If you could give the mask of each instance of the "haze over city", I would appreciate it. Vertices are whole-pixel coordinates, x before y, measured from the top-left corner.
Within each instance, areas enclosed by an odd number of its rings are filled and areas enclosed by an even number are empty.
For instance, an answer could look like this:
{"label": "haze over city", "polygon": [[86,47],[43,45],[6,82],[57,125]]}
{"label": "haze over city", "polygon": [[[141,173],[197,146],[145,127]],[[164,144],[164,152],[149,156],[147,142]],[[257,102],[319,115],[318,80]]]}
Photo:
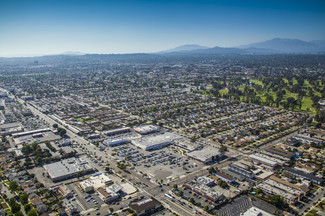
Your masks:
{"label": "haze over city", "polygon": [[302,216],[325,215],[325,20],[325,0],[300,1],[296,0],[55,0],[0,0],[0,216],[189,216]]}
{"label": "haze over city", "polygon": [[72,0],[68,1],[37,1],[1,0],[0,5],[0,56],[4,57],[58,54],[70,51],[86,53],[129,53],[156,52],[187,44],[197,44],[209,47],[219,46],[224,47],[231,47],[264,41],[274,38],[285,38],[298,39],[306,41],[325,39],[325,30],[324,26],[325,14],[325,2],[320,0],[304,1],[254,1],[226,0],[184,1],[180,0],[172,1],[125,0],[99,1]]}

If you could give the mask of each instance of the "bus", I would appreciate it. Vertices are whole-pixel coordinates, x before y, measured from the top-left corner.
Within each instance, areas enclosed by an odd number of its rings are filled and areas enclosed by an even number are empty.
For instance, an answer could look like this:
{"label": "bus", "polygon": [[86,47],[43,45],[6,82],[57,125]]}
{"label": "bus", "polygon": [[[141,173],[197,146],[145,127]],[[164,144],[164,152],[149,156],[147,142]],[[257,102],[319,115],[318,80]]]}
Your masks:
{"label": "bus", "polygon": [[173,201],[174,201],[174,197],[167,193],[165,193],[165,196],[169,199]]}

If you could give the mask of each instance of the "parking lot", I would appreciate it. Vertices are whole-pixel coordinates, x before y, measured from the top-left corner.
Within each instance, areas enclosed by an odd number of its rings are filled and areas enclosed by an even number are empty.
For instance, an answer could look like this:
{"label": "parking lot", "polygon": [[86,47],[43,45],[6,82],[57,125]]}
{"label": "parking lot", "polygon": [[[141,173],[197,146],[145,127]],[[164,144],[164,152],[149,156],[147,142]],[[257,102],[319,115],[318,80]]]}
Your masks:
{"label": "parking lot", "polygon": [[232,202],[225,205],[220,208],[216,208],[218,209],[215,211],[213,212],[219,215],[236,216],[240,215],[241,213],[245,211],[252,206],[252,204],[250,198],[251,197],[244,195],[246,196],[241,196],[234,199]]}
{"label": "parking lot", "polygon": [[105,203],[99,198],[95,192],[89,193],[83,192],[80,188],[78,183],[73,183],[71,184],[67,184],[67,187],[73,192],[75,197],[71,199],[77,199],[77,200],[83,207],[83,209],[88,209],[97,207]]}
{"label": "parking lot", "polygon": [[168,179],[174,179],[191,172],[201,169],[203,165],[194,160],[190,159],[183,155],[171,146],[163,149],[149,152],[142,149],[131,144],[124,144],[124,145],[113,147],[108,147],[104,150],[107,154],[111,155],[118,161],[124,161],[131,165],[136,171],[156,180],[161,181],[161,180],[165,181]]}
{"label": "parking lot", "polygon": [[192,204],[196,205],[201,204],[202,207],[206,206],[206,205],[210,207],[208,208],[213,208],[216,203],[210,200],[205,197],[202,196],[195,192],[185,188],[184,186],[183,190],[183,194],[182,198],[186,201],[184,202],[188,202],[188,200],[190,197],[194,198],[194,203]]}

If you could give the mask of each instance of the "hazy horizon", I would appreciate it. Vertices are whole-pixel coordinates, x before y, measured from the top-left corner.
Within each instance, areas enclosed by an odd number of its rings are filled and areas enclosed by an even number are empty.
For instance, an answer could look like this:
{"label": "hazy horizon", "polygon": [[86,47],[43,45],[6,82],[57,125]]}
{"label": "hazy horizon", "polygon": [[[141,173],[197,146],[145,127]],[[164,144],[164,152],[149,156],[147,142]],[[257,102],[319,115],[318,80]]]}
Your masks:
{"label": "hazy horizon", "polygon": [[307,1],[274,1],[270,2],[256,1],[243,2],[238,0],[224,1],[209,0],[201,1],[185,1],[181,0],[171,1],[122,0],[102,1],[79,1],[75,0],[65,1],[33,1],[3,0],[0,4],[0,57],[9,57],[32,56],[58,54],[70,51],[74,52],[108,54],[113,53],[147,53],[160,51],[187,44],[197,44],[209,47],[219,46],[224,47],[231,47],[264,41],[274,38],[289,38],[307,41],[325,39],[325,30],[322,25],[325,18],[325,3],[319,0]]}

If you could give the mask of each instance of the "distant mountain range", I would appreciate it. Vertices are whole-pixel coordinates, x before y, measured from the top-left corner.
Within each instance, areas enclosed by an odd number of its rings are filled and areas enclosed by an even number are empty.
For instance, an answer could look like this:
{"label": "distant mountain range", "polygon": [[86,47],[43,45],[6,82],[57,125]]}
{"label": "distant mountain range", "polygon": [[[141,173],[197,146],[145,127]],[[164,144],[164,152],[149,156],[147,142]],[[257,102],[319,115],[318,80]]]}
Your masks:
{"label": "distant mountain range", "polygon": [[184,52],[203,49],[208,49],[209,47],[202,46],[194,44],[188,44],[186,45],[180,46],[175,48],[159,52],[162,53],[180,52]]}
{"label": "distant mountain range", "polygon": [[65,52],[59,55],[75,56],[84,55],[86,54],[84,53],[78,52],[68,51],[66,52]]}
{"label": "distant mountain range", "polygon": [[189,45],[185,45],[168,50],[160,52],[158,53],[167,54],[228,54],[267,54],[290,53],[294,54],[297,53],[303,54],[304,53],[325,53],[325,40],[310,41],[308,42],[296,39],[278,38],[273,39],[262,42],[239,46],[240,47],[218,47],[218,46],[211,48],[193,44]]}
{"label": "distant mountain range", "polygon": [[325,40],[304,41],[296,39],[276,38],[266,41],[235,47],[222,47],[216,46],[212,48],[195,44],[189,44],[181,46],[175,48],[154,53],[139,53],[117,54],[90,54],[70,51],[59,54],[47,55],[42,56],[37,54],[33,57],[16,57],[8,58],[0,57],[0,61],[13,61],[26,59],[27,62],[30,59],[40,60],[51,59],[55,59],[59,62],[66,61],[78,61],[90,57],[98,60],[106,57],[117,61],[123,59],[134,59],[149,60],[170,57],[195,57],[219,55],[229,55],[233,54],[238,55],[257,55],[280,54],[325,54]]}

